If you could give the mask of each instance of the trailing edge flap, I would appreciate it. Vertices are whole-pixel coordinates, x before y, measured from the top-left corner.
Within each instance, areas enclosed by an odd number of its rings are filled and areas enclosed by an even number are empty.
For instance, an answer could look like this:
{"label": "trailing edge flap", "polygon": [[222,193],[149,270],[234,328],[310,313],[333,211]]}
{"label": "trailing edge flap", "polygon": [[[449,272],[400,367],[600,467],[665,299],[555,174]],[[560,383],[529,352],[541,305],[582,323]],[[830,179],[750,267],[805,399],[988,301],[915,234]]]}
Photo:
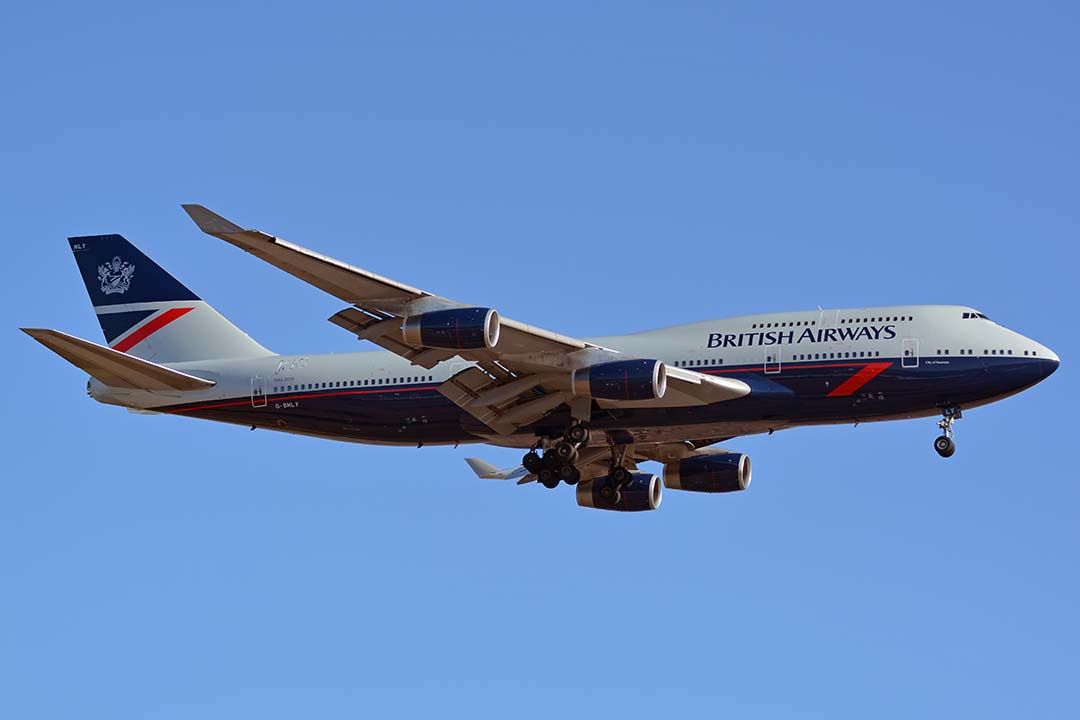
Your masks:
{"label": "trailing edge flap", "polygon": [[82,369],[101,382],[111,387],[128,388],[150,391],[166,391],[171,390],[188,391],[203,390],[214,386],[214,382],[183,373],[52,329],[22,328],[24,332],[72,364]]}

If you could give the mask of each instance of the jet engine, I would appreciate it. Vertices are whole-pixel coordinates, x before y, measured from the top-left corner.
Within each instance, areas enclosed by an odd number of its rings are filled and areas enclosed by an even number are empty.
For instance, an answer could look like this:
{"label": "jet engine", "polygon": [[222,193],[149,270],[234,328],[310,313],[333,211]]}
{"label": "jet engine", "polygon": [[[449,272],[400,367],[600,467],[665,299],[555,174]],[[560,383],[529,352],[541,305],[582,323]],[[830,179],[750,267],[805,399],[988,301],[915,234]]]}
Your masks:
{"label": "jet engine", "polygon": [[701,451],[677,461],[664,464],[663,483],[668,489],[710,493],[736,492],[747,489],[751,481],[751,463],[748,455],[719,450],[709,451]]}
{"label": "jet engine", "polygon": [[663,486],[658,476],[648,473],[633,473],[629,482],[618,488],[608,477],[600,477],[588,482],[579,483],[576,490],[576,498],[579,506],[624,512],[632,512],[654,510],[661,506]]}
{"label": "jet engine", "polygon": [[402,326],[403,338],[407,344],[429,348],[456,350],[494,348],[498,341],[500,332],[500,319],[498,313],[492,308],[459,308],[434,311],[408,317]]}
{"label": "jet engine", "polygon": [[573,374],[573,388],[575,395],[607,400],[621,400],[626,401],[659,399],[665,395],[667,384],[667,372],[665,364],[659,360],[635,359],[601,363],[577,370]]}

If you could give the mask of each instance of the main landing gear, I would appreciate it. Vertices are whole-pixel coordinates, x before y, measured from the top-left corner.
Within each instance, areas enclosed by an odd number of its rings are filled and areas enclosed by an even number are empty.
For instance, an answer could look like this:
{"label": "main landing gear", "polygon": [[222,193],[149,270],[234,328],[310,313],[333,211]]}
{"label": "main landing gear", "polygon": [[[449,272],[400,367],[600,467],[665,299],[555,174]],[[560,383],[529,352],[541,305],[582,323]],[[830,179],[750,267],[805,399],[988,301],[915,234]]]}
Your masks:
{"label": "main landing gear", "polygon": [[943,418],[938,422],[938,426],[942,431],[942,435],[935,439],[934,444],[934,449],[941,457],[946,458],[950,457],[955,453],[956,447],[953,437],[953,423],[957,420],[962,418],[962,413],[959,407],[954,406],[943,409]]}
{"label": "main landing gear", "polygon": [[535,448],[523,456],[522,464],[527,471],[537,476],[538,481],[549,489],[553,489],[563,482],[572,486],[580,482],[580,472],[575,465],[578,455],[578,449],[589,441],[589,431],[584,425],[576,424],[567,429],[562,438],[546,447],[542,455]]}
{"label": "main landing gear", "polygon": [[606,477],[595,480],[593,481],[599,483],[600,496],[606,501],[612,505],[617,505],[621,500],[621,489],[632,480],[632,473],[627,469],[620,466],[614,466]]}
{"label": "main landing gear", "polygon": [[[589,442],[589,430],[582,424],[575,424],[568,429],[560,439],[543,439],[523,457],[522,464],[528,472],[535,475],[540,483],[550,489],[554,489],[562,482],[572,486],[577,485],[581,479],[581,473],[576,464],[579,458],[579,450]],[[628,447],[611,445],[610,471],[608,475],[594,480],[603,499],[614,506],[621,501],[621,490],[633,481],[633,473],[625,467],[628,459]],[[587,462],[595,462],[595,453],[590,453],[590,458]]]}

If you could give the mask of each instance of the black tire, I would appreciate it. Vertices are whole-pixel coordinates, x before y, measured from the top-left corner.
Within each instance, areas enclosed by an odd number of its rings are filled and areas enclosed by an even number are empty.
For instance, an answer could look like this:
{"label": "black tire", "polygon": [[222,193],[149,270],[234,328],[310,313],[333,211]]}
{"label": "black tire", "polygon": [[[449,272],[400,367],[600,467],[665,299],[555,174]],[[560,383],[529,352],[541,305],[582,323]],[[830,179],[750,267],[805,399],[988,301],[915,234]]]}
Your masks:
{"label": "black tire", "polygon": [[558,486],[560,481],[558,475],[554,470],[544,467],[538,474],[538,479],[541,484],[550,489],[554,489]]}
{"label": "black tire", "polygon": [[557,471],[559,467],[563,464],[554,452],[550,451],[545,451],[542,459],[544,467],[553,471]]}
{"label": "black tire", "polygon": [[540,454],[535,451],[530,451],[523,457],[522,462],[523,467],[531,474],[537,474],[544,466]]}
{"label": "black tire", "polygon": [[954,441],[950,438],[944,435],[938,437],[934,442],[934,449],[941,457],[946,458],[950,457],[955,453],[956,447]]}
{"label": "black tire", "polygon": [[577,485],[580,479],[580,472],[574,465],[565,465],[559,469],[558,474],[559,478],[568,485],[572,486]]}
{"label": "black tire", "polygon": [[577,451],[573,444],[566,441],[562,441],[555,445],[551,452],[559,460],[560,464],[571,464],[577,459]]}
{"label": "black tire", "polygon": [[629,483],[631,479],[631,475],[630,471],[622,467],[617,467],[612,470],[610,474],[610,478],[612,482],[617,488]]}
{"label": "black tire", "polygon": [[583,424],[575,424],[568,429],[564,435],[565,439],[569,442],[577,446],[587,443],[589,439],[589,431]]}

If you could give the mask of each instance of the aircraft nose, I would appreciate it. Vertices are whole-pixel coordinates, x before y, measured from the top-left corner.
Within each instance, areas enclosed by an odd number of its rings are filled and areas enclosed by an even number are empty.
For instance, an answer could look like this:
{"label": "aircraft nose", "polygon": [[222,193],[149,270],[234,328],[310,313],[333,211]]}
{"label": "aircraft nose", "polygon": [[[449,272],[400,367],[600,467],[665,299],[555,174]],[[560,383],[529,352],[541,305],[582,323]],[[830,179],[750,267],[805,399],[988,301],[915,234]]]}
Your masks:
{"label": "aircraft nose", "polygon": [[1048,350],[1048,359],[1051,365],[1047,374],[1047,377],[1055,371],[1056,371],[1060,364],[1060,360],[1057,354],[1052,351]]}
{"label": "aircraft nose", "polygon": [[1034,361],[1038,366],[1038,370],[1040,374],[1040,380],[1047,378],[1057,370],[1060,364],[1060,359],[1058,355],[1045,346],[1039,345],[1040,349],[1037,353],[1037,357]]}

